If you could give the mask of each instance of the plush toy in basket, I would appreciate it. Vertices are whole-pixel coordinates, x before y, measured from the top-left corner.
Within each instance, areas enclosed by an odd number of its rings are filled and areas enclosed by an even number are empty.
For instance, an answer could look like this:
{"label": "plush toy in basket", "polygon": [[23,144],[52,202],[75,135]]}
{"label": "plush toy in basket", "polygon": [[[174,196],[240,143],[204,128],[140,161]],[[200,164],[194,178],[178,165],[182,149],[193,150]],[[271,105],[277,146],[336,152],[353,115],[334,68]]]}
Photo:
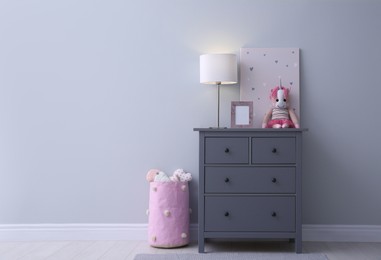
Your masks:
{"label": "plush toy in basket", "polygon": [[262,124],[262,128],[300,128],[298,118],[295,113],[293,109],[288,107],[289,99],[289,95],[290,89],[283,87],[280,81],[280,86],[275,87],[271,91],[270,98],[272,102],[272,107],[265,116]]}
{"label": "plush toy in basket", "polygon": [[146,178],[150,184],[149,209],[147,212],[149,216],[148,235],[149,244],[154,247],[169,248],[184,246],[189,244],[189,216],[190,212],[189,203],[189,188],[188,183],[192,178],[190,173],[186,172],[182,169],[177,169],[170,178],[164,172],[157,169],[152,169],[148,171]]}

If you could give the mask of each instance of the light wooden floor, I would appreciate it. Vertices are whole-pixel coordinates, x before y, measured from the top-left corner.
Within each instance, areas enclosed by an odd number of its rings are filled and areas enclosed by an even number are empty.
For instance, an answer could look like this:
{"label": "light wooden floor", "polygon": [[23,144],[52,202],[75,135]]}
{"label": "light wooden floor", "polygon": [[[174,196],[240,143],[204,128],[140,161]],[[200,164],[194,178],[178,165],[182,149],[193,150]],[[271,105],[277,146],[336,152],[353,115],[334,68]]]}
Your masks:
{"label": "light wooden floor", "polygon": [[[45,259],[50,260],[66,260],[70,259],[85,260],[95,259],[106,260],[132,260],[136,254],[143,253],[197,253],[197,244],[193,243],[186,247],[174,249],[160,249],[149,247],[146,241],[51,241],[47,242],[0,242],[0,260],[10,260],[17,259],[24,260],[28,259],[33,260]],[[381,243],[365,243],[331,242],[303,242],[303,253],[323,253],[331,260],[381,260]],[[206,245],[206,251],[211,252],[293,252],[293,244],[286,242],[248,242],[236,241],[232,242],[210,241]]]}

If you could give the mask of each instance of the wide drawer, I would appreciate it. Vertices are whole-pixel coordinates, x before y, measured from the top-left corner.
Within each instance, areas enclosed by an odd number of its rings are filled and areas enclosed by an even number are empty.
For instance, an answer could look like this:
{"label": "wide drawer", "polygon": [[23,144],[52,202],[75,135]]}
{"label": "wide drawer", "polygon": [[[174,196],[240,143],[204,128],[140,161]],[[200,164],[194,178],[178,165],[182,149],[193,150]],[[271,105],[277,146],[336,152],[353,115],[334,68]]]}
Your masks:
{"label": "wide drawer", "polygon": [[205,140],[205,163],[223,163],[221,164],[238,163],[245,164],[249,163],[249,139],[245,137],[220,138],[212,137],[206,137]]}
{"label": "wide drawer", "polygon": [[270,197],[250,196],[236,196],[232,197],[224,196],[207,196],[205,199],[205,231],[238,231],[265,232],[269,231],[278,232],[295,232],[295,197],[278,197],[274,196]]}
{"label": "wide drawer", "polygon": [[205,167],[205,192],[208,193],[295,193],[295,167]]}
{"label": "wide drawer", "polygon": [[296,147],[295,138],[291,137],[273,138],[259,138],[255,137],[257,138],[252,138],[252,163],[296,163]]}

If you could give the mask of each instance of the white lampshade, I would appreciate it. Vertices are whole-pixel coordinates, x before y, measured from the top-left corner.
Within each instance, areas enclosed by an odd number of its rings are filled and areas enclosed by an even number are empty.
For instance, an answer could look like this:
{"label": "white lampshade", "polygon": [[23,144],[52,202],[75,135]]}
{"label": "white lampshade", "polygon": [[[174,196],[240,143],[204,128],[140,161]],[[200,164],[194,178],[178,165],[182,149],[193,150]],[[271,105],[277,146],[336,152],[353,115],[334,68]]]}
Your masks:
{"label": "white lampshade", "polygon": [[200,83],[209,84],[233,84],[237,83],[237,59],[235,54],[205,54],[200,56]]}

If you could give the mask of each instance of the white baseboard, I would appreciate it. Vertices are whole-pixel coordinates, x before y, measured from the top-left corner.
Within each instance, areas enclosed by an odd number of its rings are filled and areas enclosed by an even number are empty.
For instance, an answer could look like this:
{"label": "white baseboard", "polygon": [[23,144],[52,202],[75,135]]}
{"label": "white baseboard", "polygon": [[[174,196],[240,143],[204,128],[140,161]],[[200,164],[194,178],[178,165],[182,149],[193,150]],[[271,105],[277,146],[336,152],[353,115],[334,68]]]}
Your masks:
{"label": "white baseboard", "polygon": [[[137,224],[18,224],[0,225],[0,241],[30,241],[37,240],[41,241],[52,240],[146,240],[148,235],[148,224],[142,224]],[[192,240],[197,240],[197,224],[190,224],[190,236]]]}
{"label": "white baseboard", "polygon": [[[146,240],[148,224],[12,224],[6,225],[0,225],[0,241],[30,241],[37,240],[41,241],[52,240]],[[381,242],[381,225],[303,225],[303,241],[325,241],[348,242]],[[190,232],[191,240],[197,241],[198,224],[190,224]]]}
{"label": "white baseboard", "polygon": [[0,240],[14,241],[27,240],[131,240],[129,239],[138,240],[146,239],[145,232],[147,229],[147,224],[17,224],[13,225],[0,225]]}
{"label": "white baseboard", "polygon": [[319,241],[352,242],[381,242],[381,225],[303,225],[303,241]]}

